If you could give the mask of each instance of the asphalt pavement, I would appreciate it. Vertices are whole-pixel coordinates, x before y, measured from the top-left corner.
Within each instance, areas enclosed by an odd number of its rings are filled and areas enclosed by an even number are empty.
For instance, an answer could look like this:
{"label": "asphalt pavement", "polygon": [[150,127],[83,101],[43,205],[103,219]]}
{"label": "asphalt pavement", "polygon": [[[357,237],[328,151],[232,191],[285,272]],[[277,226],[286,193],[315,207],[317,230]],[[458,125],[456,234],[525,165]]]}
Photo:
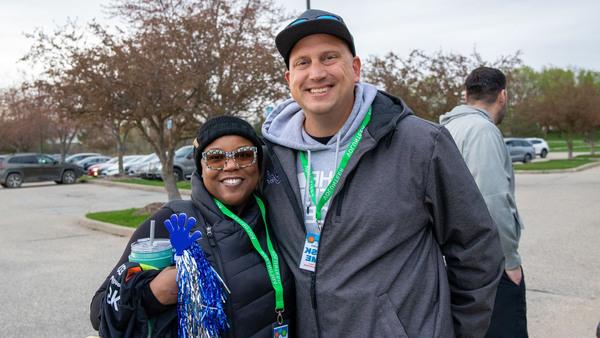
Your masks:
{"label": "asphalt pavement", "polygon": [[127,242],[127,238],[110,235],[101,232],[89,230],[78,225],[78,221],[86,212],[121,209],[142,206],[152,202],[166,202],[166,193],[161,193],[101,186],[92,184],[58,185],[52,182],[43,184],[26,184],[20,189],[0,189],[0,305],[0,337],[83,337],[96,334],[89,321],[89,306],[92,295],[117,261]]}
{"label": "asphalt pavement", "polygon": [[[59,185],[51,184],[28,184],[19,189],[0,189],[0,283],[0,337],[83,337],[96,334],[89,322],[89,303],[94,292],[115,263],[127,242],[126,238],[87,229],[78,225],[78,221],[86,212],[139,207],[149,203],[166,201],[166,193],[102,186],[91,184]],[[582,172],[551,174],[520,174],[516,176],[518,205],[525,224],[521,245],[527,287],[529,328],[531,337],[594,337],[600,315],[600,166]]]}

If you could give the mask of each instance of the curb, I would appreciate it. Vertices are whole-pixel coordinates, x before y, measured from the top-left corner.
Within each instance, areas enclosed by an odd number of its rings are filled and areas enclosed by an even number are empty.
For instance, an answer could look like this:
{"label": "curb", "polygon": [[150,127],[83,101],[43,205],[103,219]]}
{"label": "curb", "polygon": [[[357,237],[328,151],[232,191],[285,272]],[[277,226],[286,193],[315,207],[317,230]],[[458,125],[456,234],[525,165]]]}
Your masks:
{"label": "curb", "polygon": [[83,227],[92,230],[99,231],[111,234],[122,237],[131,237],[131,236],[135,230],[134,228],[131,228],[93,220],[85,217],[78,220],[78,224]]}
{"label": "curb", "polygon": [[[140,190],[152,192],[157,192],[166,193],[165,187],[154,186],[150,186],[138,184],[130,183],[124,183],[104,180],[102,179],[91,179],[86,181],[86,183],[96,184],[100,185],[120,187],[128,189]],[[188,196],[192,195],[191,194],[191,189],[179,189],[180,194]]]}
{"label": "curb", "polygon": [[539,174],[562,173],[570,173],[577,172],[592,168],[598,166],[600,166],[600,161],[593,161],[595,162],[585,164],[574,168],[566,169],[559,169],[537,170],[514,170],[515,174]]}

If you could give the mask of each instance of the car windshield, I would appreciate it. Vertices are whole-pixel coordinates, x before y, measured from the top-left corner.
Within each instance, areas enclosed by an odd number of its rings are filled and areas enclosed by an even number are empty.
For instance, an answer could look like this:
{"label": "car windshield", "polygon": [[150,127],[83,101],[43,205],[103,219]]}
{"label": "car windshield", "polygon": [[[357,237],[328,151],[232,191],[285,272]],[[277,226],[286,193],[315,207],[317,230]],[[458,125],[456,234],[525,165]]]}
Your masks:
{"label": "car windshield", "polygon": [[187,156],[190,152],[193,146],[186,146],[179,148],[175,153],[175,157],[179,158]]}
{"label": "car windshield", "polygon": [[145,163],[159,158],[158,157],[155,153],[153,153],[141,158],[143,159],[139,162],[141,163]]}

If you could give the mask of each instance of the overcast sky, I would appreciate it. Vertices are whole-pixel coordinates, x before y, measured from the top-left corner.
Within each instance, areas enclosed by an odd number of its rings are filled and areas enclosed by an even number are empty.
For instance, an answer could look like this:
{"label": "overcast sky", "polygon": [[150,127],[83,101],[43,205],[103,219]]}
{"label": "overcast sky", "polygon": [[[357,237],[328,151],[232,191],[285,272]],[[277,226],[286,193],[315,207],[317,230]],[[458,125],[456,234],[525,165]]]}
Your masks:
{"label": "overcast sky", "polygon": [[[311,7],[335,12],[343,17],[354,36],[357,52],[364,59],[371,55],[383,55],[391,50],[405,57],[412,49],[420,49],[429,53],[440,50],[468,55],[475,49],[487,60],[493,61],[501,55],[513,54],[518,50],[522,50],[524,63],[538,69],[545,66],[576,67],[600,71],[600,0],[588,0],[557,1],[551,0],[422,0],[418,1],[384,0],[311,0]],[[109,0],[0,0],[0,87],[15,85],[27,78],[28,65],[16,62],[28,51],[31,42],[23,35],[39,27],[49,31],[71,18],[82,24],[94,18],[101,22],[110,22],[101,6]],[[306,8],[306,0],[275,0],[276,4],[291,12],[299,14]]]}

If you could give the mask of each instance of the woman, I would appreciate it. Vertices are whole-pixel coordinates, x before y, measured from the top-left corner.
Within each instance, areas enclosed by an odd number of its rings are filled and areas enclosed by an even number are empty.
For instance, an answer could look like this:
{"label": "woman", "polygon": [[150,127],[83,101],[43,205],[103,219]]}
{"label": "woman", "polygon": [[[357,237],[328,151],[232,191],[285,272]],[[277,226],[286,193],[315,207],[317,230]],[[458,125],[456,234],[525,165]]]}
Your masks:
{"label": "woman", "polygon": [[[253,129],[248,123],[238,118],[227,116],[220,116],[207,121],[200,129],[194,143],[197,170],[192,177],[192,201],[176,201],[168,203],[151,217],[156,223],[156,238],[168,238],[169,234],[161,224],[174,213],[185,212],[199,221],[191,231],[199,230],[203,235],[198,241],[208,261],[223,280],[229,292],[225,305],[229,326],[223,337],[274,337],[274,329],[282,319],[293,318],[294,304],[293,279],[282,259],[278,260],[283,289],[276,292],[270,278],[273,269],[266,270],[267,260],[263,257],[277,255],[269,250],[264,211],[256,191],[261,173],[262,157],[261,143]],[[139,239],[149,237],[150,220],[146,220],[133,234],[121,258],[93,298],[91,306],[91,319],[93,327],[99,330],[102,337],[148,337],[177,337],[177,296],[176,269],[170,266],[162,270],[140,271],[139,265],[128,261],[131,244]],[[248,226],[259,241],[252,242],[248,234]],[[277,250],[277,243],[269,230],[272,246]]]}

